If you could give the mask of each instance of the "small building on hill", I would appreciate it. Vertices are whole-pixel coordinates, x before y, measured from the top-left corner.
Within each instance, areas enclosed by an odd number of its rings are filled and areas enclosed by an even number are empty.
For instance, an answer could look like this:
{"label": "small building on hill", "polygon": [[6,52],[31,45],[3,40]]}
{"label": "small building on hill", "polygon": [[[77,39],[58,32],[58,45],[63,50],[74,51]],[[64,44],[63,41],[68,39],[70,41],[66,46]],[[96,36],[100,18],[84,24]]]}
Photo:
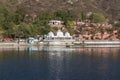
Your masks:
{"label": "small building on hill", "polygon": [[49,24],[51,27],[55,27],[62,28],[64,25],[64,21],[56,20],[51,20],[50,19]]}
{"label": "small building on hill", "polygon": [[50,20],[49,23],[49,25],[53,26],[54,25],[61,25],[63,23],[59,20]]}

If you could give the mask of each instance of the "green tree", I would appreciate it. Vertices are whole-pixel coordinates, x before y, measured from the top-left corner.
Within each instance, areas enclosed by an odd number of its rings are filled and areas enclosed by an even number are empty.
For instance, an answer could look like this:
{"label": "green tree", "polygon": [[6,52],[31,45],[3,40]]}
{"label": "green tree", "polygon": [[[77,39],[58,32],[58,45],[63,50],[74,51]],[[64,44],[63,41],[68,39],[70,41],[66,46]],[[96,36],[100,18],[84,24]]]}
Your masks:
{"label": "green tree", "polygon": [[73,36],[74,32],[74,25],[75,27],[74,21],[69,21],[68,19],[66,26],[67,24],[67,28],[71,35],[72,34]]}
{"label": "green tree", "polygon": [[18,27],[18,37],[19,35],[27,37],[32,36],[34,36],[36,32],[36,29],[32,26],[34,25],[29,25],[23,22],[19,24]]}
{"label": "green tree", "polygon": [[82,21],[86,20],[86,14],[83,12],[81,12],[81,19]]}
{"label": "green tree", "polygon": [[90,18],[92,22],[99,23],[106,22],[106,19],[104,15],[100,13],[93,13],[90,17]]}

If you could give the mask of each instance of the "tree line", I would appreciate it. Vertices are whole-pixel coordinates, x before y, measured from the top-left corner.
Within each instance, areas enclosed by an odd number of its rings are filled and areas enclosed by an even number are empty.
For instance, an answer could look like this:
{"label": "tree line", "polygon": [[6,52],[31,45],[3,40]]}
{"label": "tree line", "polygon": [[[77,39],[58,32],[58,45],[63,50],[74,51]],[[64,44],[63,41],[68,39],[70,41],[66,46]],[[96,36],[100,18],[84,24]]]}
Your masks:
{"label": "tree line", "polygon": [[74,25],[72,25],[74,20],[75,21],[79,18],[84,21],[84,20],[89,19],[93,22],[97,23],[98,22],[105,22],[106,20],[105,16],[103,14],[99,13],[93,13],[88,17],[87,18],[86,13],[82,12],[79,13],[81,14],[74,14],[74,12],[68,11],[59,10],[55,12],[43,12],[35,14],[36,13],[25,13],[25,9],[24,8],[20,9],[14,9],[10,7],[7,5],[0,5],[0,36],[3,37],[17,38],[18,37],[26,37],[26,38],[30,36],[41,35],[47,34],[51,29],[49,25],[48,24],[49,21],[52,20],[59,20],[64,21],[64,25],[67,26],[68,30],[71,30]]}

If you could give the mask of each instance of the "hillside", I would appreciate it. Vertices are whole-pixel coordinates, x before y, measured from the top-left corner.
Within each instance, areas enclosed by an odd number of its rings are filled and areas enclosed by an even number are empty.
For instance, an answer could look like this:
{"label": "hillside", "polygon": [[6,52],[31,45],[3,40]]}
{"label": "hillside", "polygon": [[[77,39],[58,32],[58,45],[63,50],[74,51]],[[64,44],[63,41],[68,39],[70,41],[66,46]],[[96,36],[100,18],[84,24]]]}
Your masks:
{"label": "hillside", "polygon": [[11,7],[19,10],[20,9],[24,9],[24,15],[25,13],[30,14],[39,14],[43,12],[49,11],[53,12],[57,10],[68,10],[76,14],[79,14],[81,12],[99,12],[105,14],[106,16],[107,17],[112,20],[119,20],[120,18],[120,0],[3,0],[5,1],[1,0],[0,0],[0,4],[7,4],[11,6]]}

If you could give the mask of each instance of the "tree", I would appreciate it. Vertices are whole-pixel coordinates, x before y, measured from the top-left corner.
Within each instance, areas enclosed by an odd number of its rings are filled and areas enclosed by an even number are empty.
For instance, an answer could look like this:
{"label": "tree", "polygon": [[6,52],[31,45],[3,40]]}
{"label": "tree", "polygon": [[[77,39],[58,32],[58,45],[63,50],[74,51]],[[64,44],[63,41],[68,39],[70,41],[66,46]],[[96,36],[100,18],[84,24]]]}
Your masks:
{"label": "tree", "polygon": [[54,13],[55,19],[60,20],[66,21],[67,20],[72,20],[70,21],[75,20],[76,17],[77,16],[72,13],[73,12],[67,11],[59,10]]}
{"label": "tree", "polygon": [[92,15],[90,17],[91,21],[97,23],[107,22],[106,21],[106,19],[104,15],[100,13],[92,13]]}
{"label": "tree", "polygon": [[83,12],[81,12],[81,17],[82,21],[86,20],[86,14]]}
{"label": "tree", "polygon": [[18,37],[20,35],[25,37],[34,36],[34,35],[36,32],[32,25],[27,24],[23,22],[19,24],[18,27]]}
{"label": "tree", "polygon": [[74,30],[73,30],[75,25],[74,22],[75,21],[69,21],[68,19],[66,26],[67,24],[67,28],[71,35],[72,34],[73,35],[74,34]]}

